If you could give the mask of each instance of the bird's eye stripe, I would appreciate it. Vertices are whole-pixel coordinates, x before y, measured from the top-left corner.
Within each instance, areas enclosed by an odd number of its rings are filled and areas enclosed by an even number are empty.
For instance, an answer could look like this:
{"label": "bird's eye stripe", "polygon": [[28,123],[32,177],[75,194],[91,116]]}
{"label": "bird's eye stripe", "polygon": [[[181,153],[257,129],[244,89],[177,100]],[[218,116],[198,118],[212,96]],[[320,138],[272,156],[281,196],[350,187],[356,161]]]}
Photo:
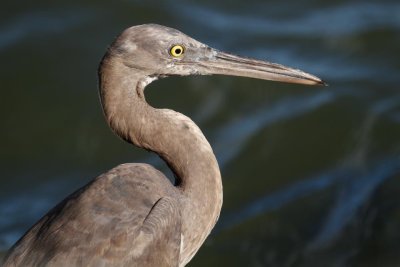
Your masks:
{"label": "bird's eye stripe", "polygon": [[170,55],[174,57],[179,57],[183,55],[185,49],[184,48],[182,45],[175,45],[171,47],[169,53],[170,51]]}

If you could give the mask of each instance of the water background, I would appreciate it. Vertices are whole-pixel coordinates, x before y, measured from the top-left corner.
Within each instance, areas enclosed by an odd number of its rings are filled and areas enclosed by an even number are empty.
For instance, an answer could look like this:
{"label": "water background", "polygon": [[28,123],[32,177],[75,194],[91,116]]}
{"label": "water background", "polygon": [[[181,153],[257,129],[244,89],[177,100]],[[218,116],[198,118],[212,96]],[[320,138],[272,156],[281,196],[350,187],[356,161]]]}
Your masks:
{"label": "water background", "polygon": [[224,186],[224,204],[219,224],[189,266],[400,266],[400,63],[400,3],[396,1],[317,1],[313,0],[283,1],[99,1],[71,1],[5,2],[0,10],[0,115],[0,251],[5,251],[37,220],[50,208],[73,191],[101,173],[123,162],[150,162],[165,171],[166,167],[156,156],[128,145],[113,135],[104,121],[98,98],[97,83],[97,66],[106,48],[116,35],[128,26],[152,22],[177,28],[195,38],[221,50],[272,61],[305,70],[327,80],[328,88],[281,84],[244,78],[222,76],[170,78],[153,83],[146,91],[147,99],[153,106],[174,109],[191,117],[201,128],[213,147],[220,164]]}

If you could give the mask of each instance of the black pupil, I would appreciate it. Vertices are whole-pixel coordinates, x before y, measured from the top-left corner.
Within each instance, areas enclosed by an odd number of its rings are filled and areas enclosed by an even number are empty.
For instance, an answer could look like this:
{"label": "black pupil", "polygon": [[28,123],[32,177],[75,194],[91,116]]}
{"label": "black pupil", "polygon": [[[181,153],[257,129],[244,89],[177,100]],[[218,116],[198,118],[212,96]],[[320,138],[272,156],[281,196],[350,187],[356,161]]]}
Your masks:
{"label": "black pupil", "polygon": [[176,48],[175,51],[176,54],[181,54],[181,49],[180,48]]}

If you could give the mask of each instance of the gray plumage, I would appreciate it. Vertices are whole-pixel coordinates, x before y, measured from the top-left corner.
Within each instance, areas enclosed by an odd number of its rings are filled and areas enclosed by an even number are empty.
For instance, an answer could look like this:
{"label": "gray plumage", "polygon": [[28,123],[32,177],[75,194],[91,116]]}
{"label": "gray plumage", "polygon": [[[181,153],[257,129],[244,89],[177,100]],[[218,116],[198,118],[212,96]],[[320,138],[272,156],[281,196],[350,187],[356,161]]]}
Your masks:
{"label": "gray plumage", "polygon": [[172,75],[197,75],[218,74],[242,76],[270,80],[308,84],[324,84],[319,78],[301,71],[268,62],[244,58],[214,50],[174,29],[151,24],[131,27],[123,32],[110,46],[99,67],[99,84],[101,100],[106,120],[115,133],[128,142],[156,153],[165,160],[176,176],[176,184],[172,185],[164,175],[150,165],[144,164],[123,164],[101,175],[68,197],[49,212],[26,233],[10,250],[6,256],[3,266],[185,266],[198,250],[216,223],[222,206],[222,183],[218,164],[211,147],[199,128],[187,117],[169,109],[156,109],[147,104],[144,94],[145,87],[155,79]]}

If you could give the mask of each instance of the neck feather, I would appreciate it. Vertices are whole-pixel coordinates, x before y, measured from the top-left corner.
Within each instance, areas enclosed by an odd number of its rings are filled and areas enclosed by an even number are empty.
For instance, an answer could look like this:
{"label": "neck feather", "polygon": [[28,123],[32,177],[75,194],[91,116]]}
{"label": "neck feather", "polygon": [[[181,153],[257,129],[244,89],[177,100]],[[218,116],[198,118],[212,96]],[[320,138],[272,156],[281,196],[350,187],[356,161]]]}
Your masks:
{"label": "neck feather", "polygon": [[[220,213],[222,202],[222,185],[220,173],[217,161],[210,145],[200,130],[194,122],[182,114],[168,109],[155,109],[146,103],[143,91],[145,86],[153,80],[152,76],[124,65],[121,59],[106,56],[99,69],[100,89],[100,96],[105,116],[111,128],[123,139],[137,146],[155,152],[166,161],[176,176],[176,185],[183,195],[182,207],[183,225],[183,234],[186,242],[197,242],[201,245],[213,227]],[[197,250],[185,252],[188,262]],[[196,228],[205,229],[196,234],[191,231]]]}

